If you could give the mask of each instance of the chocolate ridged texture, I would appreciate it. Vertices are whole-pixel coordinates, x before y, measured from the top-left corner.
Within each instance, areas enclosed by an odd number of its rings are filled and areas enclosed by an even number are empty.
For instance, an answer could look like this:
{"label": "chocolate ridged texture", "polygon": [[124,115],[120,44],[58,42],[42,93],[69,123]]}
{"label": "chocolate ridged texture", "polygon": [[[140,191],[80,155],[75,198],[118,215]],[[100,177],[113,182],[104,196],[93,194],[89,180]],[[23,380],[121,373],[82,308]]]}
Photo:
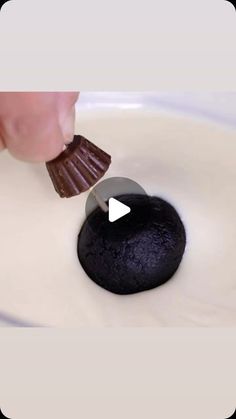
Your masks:
{"label": "chocolate ridged texture", "polygon": [[111,162],[111,156],[109,155],[94,144],[82,136],[78,135],[75,135],[73,140],[59,156],[52,160],[46,163],[46,166],[56,191],[61,197],[71,197],[79,194],[87,190],[92,186],[105,174],[109,167]]}

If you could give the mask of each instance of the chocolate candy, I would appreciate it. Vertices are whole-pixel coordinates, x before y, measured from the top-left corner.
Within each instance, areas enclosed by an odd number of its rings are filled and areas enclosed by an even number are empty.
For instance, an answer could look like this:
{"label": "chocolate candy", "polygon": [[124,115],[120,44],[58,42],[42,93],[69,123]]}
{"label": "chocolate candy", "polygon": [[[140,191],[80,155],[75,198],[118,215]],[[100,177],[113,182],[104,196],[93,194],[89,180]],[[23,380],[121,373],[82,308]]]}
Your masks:
{"label": "chocolate candy", "polygon": [[62,197],[71,197],[79,194],[87,190],[92,186],[105,174],[109,167],[111,162],[111,156],[109,155],[87,139],[80,135],[75,135],[73,140],[59,156],[52,160],[46,163],[46,166],[55,189],[58,194]]}

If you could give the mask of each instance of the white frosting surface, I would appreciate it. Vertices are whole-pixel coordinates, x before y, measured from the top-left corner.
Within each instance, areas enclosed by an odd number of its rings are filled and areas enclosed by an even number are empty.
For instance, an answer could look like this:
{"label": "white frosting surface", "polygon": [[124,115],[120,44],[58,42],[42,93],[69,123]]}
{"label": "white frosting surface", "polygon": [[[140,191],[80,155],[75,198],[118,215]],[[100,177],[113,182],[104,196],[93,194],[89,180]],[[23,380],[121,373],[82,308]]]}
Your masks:
{"label": "white frosting surface", "polygon": [[187,233],[187,247],[179,270],[171,280],[159,288],[130,296],[118,296],[101,289],[89,279],[80,266],[76,253],[77,235],[85,216],[85,204],[88,193],[68,199],[62,199],[55,193],[44,165],[27,164],[15,160],[6,152],[0,153],[0,189],[1,193],[0,242],[0,316],[8,316],[24,324],[62,326],[236,326],[236,178],[236,131],[209,123],[148,110],[113,110],[105,112],[78,113],[76,132],[82,134],[112,155],[112,164],[105,177],[120,176],[128,177],[139,183],[150,194],[155,194],[164,198],[174,205],[183,219]]}

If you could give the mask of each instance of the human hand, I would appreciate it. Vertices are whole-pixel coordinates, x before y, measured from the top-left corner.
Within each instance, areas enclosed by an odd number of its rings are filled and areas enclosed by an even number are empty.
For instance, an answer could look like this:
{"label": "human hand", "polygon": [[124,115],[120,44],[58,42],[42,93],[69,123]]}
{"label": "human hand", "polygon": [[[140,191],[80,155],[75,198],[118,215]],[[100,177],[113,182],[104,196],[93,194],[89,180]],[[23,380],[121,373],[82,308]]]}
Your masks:
{"label": "human hand", "polygon": [[6,147],[11,154],[17,158],[22,160],[38,162],[43,161],[48,161],[60,154],[65,144],[69,143],[73,138],[74,133],[75,111],[75,104],[79,96],[79,92],[0,92],[0,151]]}

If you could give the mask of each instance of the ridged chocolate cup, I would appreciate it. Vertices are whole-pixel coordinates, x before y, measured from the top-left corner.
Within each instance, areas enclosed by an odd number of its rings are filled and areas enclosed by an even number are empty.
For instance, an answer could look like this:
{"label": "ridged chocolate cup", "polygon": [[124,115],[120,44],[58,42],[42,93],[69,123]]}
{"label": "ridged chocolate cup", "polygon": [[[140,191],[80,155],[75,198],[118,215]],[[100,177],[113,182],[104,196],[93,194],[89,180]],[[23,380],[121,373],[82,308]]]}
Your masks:
{"label": "ridged chocolate cup", "polygon": [[105,174],[109,167],[111,162],[111,156],[109,155],[94,144],[82,136],[78,135],[75,135],[73,140],[59,156],[45,164],[55,189],[58,194],[62,197],[71,197],[79,194],[87,190],[95,184]]}

